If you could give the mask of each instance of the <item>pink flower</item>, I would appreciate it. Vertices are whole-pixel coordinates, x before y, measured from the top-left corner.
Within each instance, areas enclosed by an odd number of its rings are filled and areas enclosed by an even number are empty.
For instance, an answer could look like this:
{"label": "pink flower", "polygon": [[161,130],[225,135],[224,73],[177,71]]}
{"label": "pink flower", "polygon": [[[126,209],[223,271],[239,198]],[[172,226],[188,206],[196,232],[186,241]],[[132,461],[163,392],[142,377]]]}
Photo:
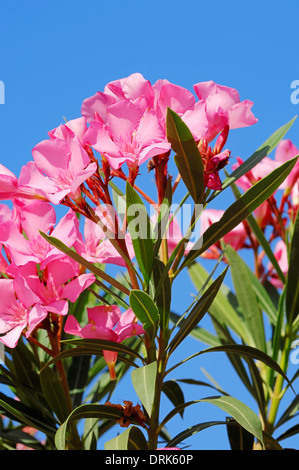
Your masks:
{"label": "pink flower", "polygon": [[204,183],[206,187],[215,190],[222,190],[222,184],[218,173],[223,167],[227,165],[230,156],[230,152],[228,150],[224,150],[224,151],[218,154],[211,157],[208,161],[205,168],[204,175]]}
{"label": "pink flower", "polygon": [[77,137],[81,145],[83,145],[84,139],[85,134],[87,130],[87,125],[85,117],[81,117],[68,121],[68,122],[57,127],[52,130],[48,133],[50,138],[53,139],[68,140],[68,135],[70,131]]}
{"label": "pink flower", "polygon": [[16,278],[22,278],[25,285],[35,296],[36,302],[46,308],[48,312],[52,312],[62,316],[68,314],[68,301],[74,303],[82,292],[94,282],[95,277],[92,273],[79,274],[79,265],[74,261],[65,256],[51,261],[42,269],[37,269],[36,263],[28,263],[20,268],[13,265],[8,269],[8,273],[12,276],[16,276]]}
{"label": "pink flower", "polygon": [[196,102],[193,94],[185,88],[171,83],[167,80],[159,80],[152,86],[155,96],[153,108],[163,128],[166,133],[166,122],[167,108],[169,108],[179,115],[189,128],[195,140],[197,141],[204,137],[208,129],[208,123],[205,103],[201,101]]}
{"label": "pink flower", "polygon": [[200,100],[204,100],[206,104],[206,110],[209,123],[209,131],[205,138],[209,142],[214,139],[219,132],[227,125],[232,129],[241,128],[255,124],[257,120],[251,111],[251,107],[253,106],[253,102],[247,100],[240,102],[240,99],[238,91],[227,86],[219,85],[212,81],[208,81],[195,84],[194,89],[196,94]]}
{"label": "pink flower", "polygon": [[0,224],[0,241],[9,251],[12,262],[19,266],[23,265],[29,262],[34,262],[40,264],[42,269],[50,260],[64,256],[61,251],[49,244],[42,236],[39,231],[52,235],[70,247],[74,245],[78,237],[79,230],[77,218],[73,211],[69,210],[67,214],[54,227],[56,218],[55,212],[52,206],[46,202],[34,201],[27,204],[19,203],[15,205],[17,211],[20,226],[13,220],[8,220]]}
{"label": "pink flower", "polygon": [[87,122],[91,123],[95,116],[95,113],[105,124],[107,121],[108,111],[110,106],[120,101],[126,100],[136,105],[143,114],[147,108],[152,108],[154,99],[154,92],[149,81],[144,78],[140,73],[134,73],[127,77],[117,80],[111,82],[106,85],[103,92],[98,92],[94,95],[84,100],[81,109],[82,116],[86,118]]}
{"label": "pink flower", "polygon": [[[90,338],[107,340],[120,343],[127,338],[144,333],[142,326],[136,323],[136,318],[131,308],[122,313],[117,305],[108,306],[103,305],[87,309],[89,323],[82,328],[74,316],[70,315],[67,318],[65,326],[65,332],[69,334],[78,336],[82,338]],[[115,365],[117,358],[117,352],[113,351],[103,351],[104,357],[108,366],[111,380],[116,380],[115,369]]]}
{"label": "pink flower", "polygon": [[129,101],[125,100],[117,103],[109,107],[106,124],[101,120],[96,119],[92,121],[85,136],[85,143],[90,145],[107,159],[113,169],[116,170],[125,163],[131,168],[140,166],[143,162],[157,155],[165,153],[170,150],[170,145],[166,140],[164,131],[157,117],[153,111],[147,109],[143,114],[140,107]]}
{"label": "pink flower", "polygon": [[[34,162],[36,166],[34,170],[35,180],[35,184],[41,188],[45,187],[48,188],[48,200],[56,205],[67,195],[75,199],[80,196],[80,185],[96,171],[98,165],[94,162],[91,163],[88,154],[82,146],[79,139],[72,130],[71,128],[66,125],[53,133],[54,137],[43,141],[36,145],[32,151]],[[28,174],[27,181],[31,177]],[[56,137],[57,135],[61,138]]]}
{"label": "pink flower", "polygon": [[13,349],[17,344],[20,337],[24,330],[26,331],[25,336],[28,338],[35,327],[47,316],[47,312],[46,308],[37,303],[38,299],[36,295],[24,284],[24,279],[20,277],[16,277],[15,279],[0,279],[0,288],[1,292],[0,305],[0,341],[6,346]]}
{"label": "pink flower", "polygon": [[0,200],[7,200],[19,198],[28,199],[36,199],[47,200],[46,196],[43,189],[38,186],[38,187],[31,186],[30,182],[26,181],[21,178],[18,179],[11,171],[4,166],[0,164]]}

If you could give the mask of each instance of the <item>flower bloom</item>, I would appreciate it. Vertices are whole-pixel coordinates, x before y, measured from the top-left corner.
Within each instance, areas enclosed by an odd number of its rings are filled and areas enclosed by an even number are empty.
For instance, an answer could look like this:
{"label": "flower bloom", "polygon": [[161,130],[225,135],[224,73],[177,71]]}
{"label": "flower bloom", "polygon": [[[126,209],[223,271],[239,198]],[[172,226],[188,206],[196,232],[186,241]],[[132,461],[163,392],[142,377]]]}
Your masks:
{"label": "flower bloom", "polygon": [[165,134],[155,114],[152,110],[147,110],[142,114],[140,107],[128,101],[122,101],[109,107],[109,112],[107,118],[107,124],[100,120],[94,119],[85,135],[85,142],[90,144],[94,149],[106,157],[113,169],[119,169],[121,165],[126,162],[129,167],[138,167],[145,161],[157,155],[167,153],[170,149],[170,145],[166,140]]}
{"label": "flower bloom", "polygon": [[41,306],[38,302],[38,298],[33,293],[24,283],[24,279],[20,277],[16,277],[15,279],[0,279],[1,298],[0,303],[0,340],[6,347],[13,348],[17,345],[19,338],[24,330],[26,331],[25,335],[28,338],[35,327],[46,317],[48,313],[45,307]]}
{"label": "flower bloom", "polygon": [[[205,82],[194,85],[194,89],[199,100],[189,91],[166,80],[157,80],[153,85],[140,74],[136,73],[125,78],[108,83],[105,87],[103,92],[99,92],[83,101],[81,111],[89,125],[84,137],[84,143],[100,153],[105,160],[111,165],[112,169],[117,170],[125,163],[132,169],[138,169],[143,162],[159,155],[169,155],[170,146],[167,140],[166,123],[167,109],[171,109],[179,115],[189,128],[195,140],[198,144],[211,142],[218,134],[224,131],[227,135],[229,129],[253,125],[257,120],[250,110],[253,103],[247,100],[240,103],[239,93],[234,89],[218,85],[213,82]],[[222,188],[218,172],[228,163],[227,152],[221,153],[222,148],[215,147],[211,160],[205,162],[205,186],[216,191]]]}
{"label": "flower bloom", "polygon": [[39,231],[50,234],[60,240],[69,247],[73,246],[78,237],[78,221],[73,211],[69,210],[67,214],[63,216],[55,227],[56,215],[53,207],[48,202],[35,201],[28,203],[19,202],[14,205],[15,216],[14,220],[10,218],[4,221],[0,219],[0,242],[5,246],[9,253],[12,262],[19,266],[24,265],[29,262],[34,262],[40,264],[42,269],[52,259],[64,256],[61,251],[50,245],[42,236]]}
{"label": "flower bloom", "polygon": [[254,124],[258,121],[250,110],[253,105],[252,101],[246,100],[241,102],[238,91],[229,87],[217,84],[213,80],[194,84],[194,89],[196,94],[200,100],[204,100],[206,104],[206,109],[209,126],[208,134],[205,137],[208,142],[212,141],[218,133],[222,131],[227,124],[231,130],[232,129],[246,127]]}
{"label": "flower bloom", "polygon": [[64,125],[50,133],[50,139],[43,141],[36,145],[32,151],[35,167],[35,184],[42,188],[45,184],[48,189],[48,200],[54,204],[57,204],[67,195],[75,199],[80,196],[80,185],[87,179],[92,176],[97,169],[97,164],[91,161],[86,151],[81,144],[79,138],[72,129],[76,128],[73,121],[71,127]]}
{"label": "flower bloom", "polygon": [[[74,316],[70,315],[67,318],[65,326],[65,332],[69,334],[78,336],[82,338],[87,338],[102,339],[120,343],[127,338],[144,333],[142,326],[136,323],[136,318],[131,308],[130,308],[122,314],[118,306],[114,305],[110,306],[103,305],[87,309],[88,315],[88,324],[83,327],[82,328]],[[115,365],[117,358],[117,352],[104,350],[103,354],[109,369],[111,381],[116,379],[115,369]]]}

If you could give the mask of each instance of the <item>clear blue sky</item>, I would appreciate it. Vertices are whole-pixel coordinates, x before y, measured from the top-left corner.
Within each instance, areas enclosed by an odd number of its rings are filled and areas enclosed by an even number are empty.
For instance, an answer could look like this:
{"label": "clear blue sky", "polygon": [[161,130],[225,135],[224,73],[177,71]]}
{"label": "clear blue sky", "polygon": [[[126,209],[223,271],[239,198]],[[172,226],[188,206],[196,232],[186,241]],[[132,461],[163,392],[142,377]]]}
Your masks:
{"label": "clear blue sky", "polygon": [[[92,0],[87,2],[47,0],[22,2],[12,0],[1,3],[0,26],[0,79],[5,83],[5,104],[0,106],[0,162],[18,175],[21,167],[32,159],[31,150],[35,144],[47,137],[47,132],[63,122],[63,115],[68,119],[78,118],[83,99],[104,88],[107,82],[138,71],[153,83],[161,77],[191,90],[194,83],[209,80],[238,89],[241,99],[250,99],[255,103],[252,110],[259,119],[258,124],[247,129],[232,131],[228,143],[233,155],[247,158],[274,131],[298,113],[299,106],[291,103],[291,81],[299,79],[298,46],[298,25],[299,5],[297,0],[241,2],[237,1],[153,0],[149,2],[134,0],[115,0],[111,2]],[[193,361],[189,369],[182,369],[182,376],[204,380],[200,367],[207,369],[228,392],[241,399],[244,391],[225,360],[214,356]],[[187,442],[195,449],[227,449],[228,445],[225,427],[215,427],[194,436]],[[186,427],[201,421],[223,419],[224,414],[212,405],[194,405],[187,413],[185,422],[175,421],[171,431],[173,435]],[[183,278],[184,294],[176,299],[175,310],[180,311],[187,305],[194,290],[187,278]],[[197,399],[211,394],[204,389],[190,388],[186,392],[186,399]],[[298,121],[287,135],[299,146]],[[115,400],[134,399],[120,388],[116,393]],[[218,202],[224,209],[231,198],[228,193]],[[198,348],[198,343],[190,342],[190,354]],[[296,439],[288,441],[296,447]]]}

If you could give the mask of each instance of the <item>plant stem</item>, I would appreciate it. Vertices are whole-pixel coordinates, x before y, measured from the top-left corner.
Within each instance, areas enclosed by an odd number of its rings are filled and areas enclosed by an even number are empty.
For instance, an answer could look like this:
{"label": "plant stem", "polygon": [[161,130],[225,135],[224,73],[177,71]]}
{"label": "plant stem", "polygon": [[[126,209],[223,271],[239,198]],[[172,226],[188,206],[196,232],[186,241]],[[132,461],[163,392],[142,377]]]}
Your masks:
{"label": "plant stem", "polygon": [[159,429],[159,423],[160,405],[162,389],[165,372],[167,361],[165,360],[158,359],[157,364],[157,372],[155,388],[155,394],[151,417],[150,417],[148,433],[148,450],[156,450],[158,441]]}
{"label": "plant stem", "polygon": [[[274,425],[279,405],[283,395],[283,390],[282,392],[284,380],[283,375],[279,374],[276,379],[272,397],[271,398],[271,403],[266,427],[267,427],[266,431],[271,434],[274,429]],[[289,355],[291,347],[291,335],[290,328],[288,325],[286,329],[284,348],[282,352],[281,360],[280,362],[280,366],[283,372],[286,373],[288,365]]]}

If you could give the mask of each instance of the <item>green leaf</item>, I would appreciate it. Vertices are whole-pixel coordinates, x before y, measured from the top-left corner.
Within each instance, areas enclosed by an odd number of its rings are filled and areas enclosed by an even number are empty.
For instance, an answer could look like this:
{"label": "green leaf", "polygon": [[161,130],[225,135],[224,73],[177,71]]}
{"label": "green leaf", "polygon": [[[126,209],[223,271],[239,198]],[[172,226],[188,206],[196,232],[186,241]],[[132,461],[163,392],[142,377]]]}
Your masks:
{"label": "green leaf", "polygon": [[185,320],[180,329],[172,340],[169,346],[169,355],[173,352],[184,339],[196,326],[209,309],[211,305],[219,290],[224,278],[227,271],[227,267],[222,274],[214,281],[194,306],[188,316]]}
{"label": "green leaf", "polygon": [[65,392],[61,383],[60,377],[56,374],[54,370],[49,367],[41,371],[40,374],[41,388],[42,386],[43,393],[51,409],[55,414],[60,422],[64,422],[68,415],[70,410],[68,402],[66,396]]}
{"label": "green leaf", "polygon": [[234,182],[244,175],[249,171],[266,156],[270,154],[275,148],[287,132],[291,127],[296,119],[296,115],[292,120],[275,131],[250,157],[235,170],[234,169],[233,173],[224,180],[222,186],[222,191],[216,191],[210,196],[208,203],[221,192],[228,187]]}
{"label": "green leaf", "polygon": [[140,290],[134,289],[131,290],[129,299],[130,301],[130,305],[136,317],[140,320],[143,325],[144,330],[145,330],[151,339],[154,339],[159,325],[159,316],[158,309],[151,297],[146,293]]}
{"label": "green leaf", "polygon": [[249,345],[254,346],[265,352],[266,348],[266,344],[264,326],[261,310],[255,293],[252,288],[251,279],[248,270],[249,268],[239,255],[231,246],[227,246],[226,251],[226,255],[229,263],[238,302],[251,338]]}
{"label": "green leaf", "polygon": [[29,407],[18,401],[9,397],[7,397],[2,393],[0,391],[0,407],[1,413],[13,420],[15,420],[23,424],[37,429],[47,434],[54,434],[56,430],[55,424],[49,420],[49,417],[46,418],[42,416],[38,409]]}
{"label": "green leaf", "polygon": [[131,372],[131,377],[133,386],[136,392],[147,412],[150,418],[155,396],[156,377],[157,371],[157,362],[153,362],[147,365],[136,369]]}
{"label": "green leaf", "polygon": [[71,364],[69,368],[67,378],[70,392],[72,399],[73,407],[75,408],[81,404],[82,400],[83,394],[88,383],[89,371],[91,363],[91,355],[79,355],[73,357]]}
{"label": "green leaf", "polygon": [[299,210],[297,213],[291,244],[289,263],[289,267],[287,276],[286,293],[286,312],[288,324],[291,324],[296,321],[296,320],[299,315],[299,273],[298,269],[299,265]]}
{"label": "green leaf", "polygon": [[227,345],[218,346],[206,349],[197,353],[196,352],[196,356],[206,353],[217,352],[222,352],[238,354],[245,357],[256,359],[262,362],[283,376],[290,386],[290,381],[279,365],[269,355],[258,349],[250,346],[241,345],[225,344]]}
{"label": "green leaf", "polygon": [[[171,302],[171,287],[170,280],[167,274],[157,295],[155,295],[155,304],[157,305],[160,318],[160,322],[162,331],[166,331],[168,327],[168,323],[169,319]],[[164,262],[157,258],[156,258],[154,262],[153,277],[153,281],[156,289],[159,284],[163,272],[165,268]]]}
{"label": "green leaf", "polygon": [[60,426],[55,435],[55,443],[57,450],[65,450],[66,446],[66,435],[67,427],[70,421],[77,420],[88,418],[93,418],[116,421],[116,420],[121,418],[123,414],[121,410],[115,408],[108,405],[92,404],[85,404],[78,407],[70,413],[68,417],[61,426]]}
{"label": "green leaf", "polygon": [[[175,407],[185,402],[184,395],[184,394],[181,388],[177,382],[178,381],[172,380],[171,380],[163,382],[162,390]],[[183,409],[180,414],[183,419]]]}
{"label": "green leaf", "polygon": [[138,265],[143,275],[146,286],[148,285],[151,275],[153,264],[153,242],[151,232],[151,223],[146,208],[138,194],[131,185],[127,182],[126,187],[126,197],[127,207],[126,209],[128,226],[128,230],[131,236],[132,241],[135,254]]}
{"label": "green leaf", "polygon": [[233,418],[246,430],[253,435],[263,444],[262,424],[258,416],[245,404],[233,397],[229,396],[220,396],[216,397],[205,398],[200,401],[205,402],[215,405],[227,413]]}
{"label": "green leaf", "polygon": [[276,429],[280,426],[284,424],[289,420],[293,418],[298,412],[299,408],[299,395],[297,395],[294,399],[284,411],[280,418],[279,419],[276,423],[276,426],[275,424]]}
{"label": "green leaf", "polygon": [[208,422],[205,422],[194,425],[186,429],[178,434],[167,443],[167,447],[174,447],[178,445],[181,442],[201,431],[206,429],[212,426],[219,425],[225,425],[227,421],[212,421]]}
{"label": "green leaf", "polygon": [[169,175],[166,186],[165,193],[161,206],[160,206],[155,226],[153,229],[154,239],[157,241],[154,243],[153,254],[153,259],[157,258],[162,240],[171,220],[170,215],[170,208],[172,201],[172,179],[170,175]]}
{"label": "green leaf", "polygon": [[115,438],[112,439],[106,442],[104,446],[106,451],[132,450],[147,450],[147,442],[142,432],[139,428],[135,426],[131,426],[126,430]]}
{"label": "green leaf", "polygon": [[91,272],[98,276],[102,279],[129,296],[129,290],[124,286],[102,270],[82,257],[73,249],[67,246],[62,242],[56,238],[51,236],[47,236],[47,235],[40,231],[40,233],[49,243],[86,268]]}
{"label": "green leaf", "polygon": [[[233,329],[244,341],[248,340],[248,334],[244,326],[242,318],[238,314],[236,310],[229,301],[224,289],[224,285],[223,283],[208,311],[220,322]],[[209,275],[203,266],[199,263],[193,262],[188,268],[188,272],[195,287],[200,291],[207,282],[207,286],[211,285],[212,281],[208,281]]]}
{"label": "green leaf", "polygon": [[[211,346],[216,346],[221,345],[221,343],[218,337],[205,329],[201,327],[196,326],[190,333],[189,335],[205,344],[207,344]],[[170,319],[172,322],[181,326],[183,325],[185,321],[182,317],[177,314],[171,311],[170,315]]]}
{"label": "green leaf", "polygon": [[278,437],[277,440],[283,440],[290,437],[295,436],[293,435],[299,434],[299,424],[296,424],[290,428]]}
{"label": "green leaf", "polygon": [[231,448],[231,450],[253,450],[254,438],[253,434],[252,434],[247,431],[233,418],[227,418],[227,432]]}
{"label": "green leaf", "polygon": [[168,108],[167,112],[166,121],[167,137],[172,146],[172,148],[176,154],[175,157],[175,162],[183,180],[189,192],[195,203],[201,203],[204,192],[204,172],[202,158],[198,148],[190,130],[180,117],[175,112]]}
{"label": "green leaf", "polygon": [[275,326],[277,322],[277,310],[271,298],[266,289],[260,281],[248,266],[248,272],[250,279],[252,288],[255,293],[258,302],[262,311],[263,311],[267,314],[271,324]]}
{"label": "green leaf", "polygon": [[241,222],[263,202],[270,197],[273,192],[278,188],[292,170],[297,160],[297,156],[281,165],[267,176],[255,184],[226,210],[220,220],[210,226],[204,233],[201,239],[196,242],[192,249],[185,258],[179,270],[180,271],[208,249],[212,245],[220,240],[235,227]]}
{"label": "green leaf", "polygon": [[178,406],[169,412],[160,425],[159,428],[164,427],[168,421],[185,408],[198,403],[209,403],[218,407],[227,413],[233,418],[245,429],[256,437],[263,444],[262,424],[257,415],[245,404],[231,396],[213,396],[197,400],[186,402]]}

